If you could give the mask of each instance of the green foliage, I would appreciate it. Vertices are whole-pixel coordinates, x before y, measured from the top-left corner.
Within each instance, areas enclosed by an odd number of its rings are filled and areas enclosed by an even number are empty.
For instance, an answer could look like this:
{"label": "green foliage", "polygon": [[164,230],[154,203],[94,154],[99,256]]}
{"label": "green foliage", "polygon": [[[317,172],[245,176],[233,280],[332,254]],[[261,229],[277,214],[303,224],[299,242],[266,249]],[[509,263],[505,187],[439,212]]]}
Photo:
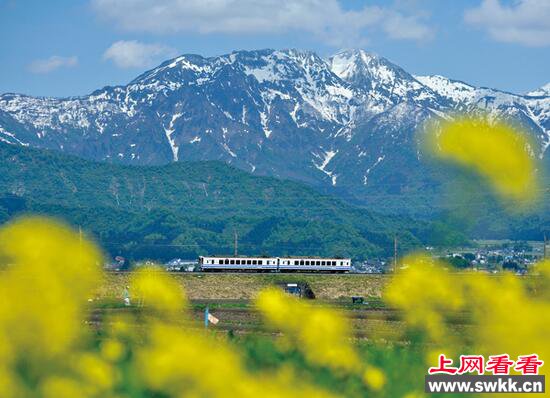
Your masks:
{"label": "green foliage", "polygon": [[511,260],[507,260],[509,261],[505,261],[502,265],[502,268],[505,270],[509,270],[516,271],[527,268],[525,266],[525,265],[517,263],[518,262]]}
{"label": "green foliage", "polygon": [[465,258],[461,256],[453,256],[447,259],[447,260],[450,264],[456,268],[462,269],[463,268],[467,268],[471,267],[471,262]]}
{"label": "green foliage", "polygon": [[401,253],[422,246],[431,228],[427,222],[415,222],[405,217],[382,216],[344,203],[298,183],[267,177],[257,177],[218,162],[184,162],[152,167],[135,167],[92,162],[58,153],[1,144],[0,155],[6,161],[0,162],[0,222],[26,212],[55,216],[83,229],[94,238],[112,255],[121,255],[132,260],[146,259],[165,260],[176,257],[193,258],[199,255],[229,253],[233,251],[234,230],[239,235],[239,254],[350,256],[357,259],[390,255],[393,248],[393,236],[398,233]]}
{"label": "green foliage", "polygon": [[[384,390],[380,392],[369,390],[357,377],[349,376],[344,384],[334,373],[320,367],[315,367],[308,363],[296,349],[285,350],[283,346],[277,344],[270,338],[257,335],[249,335],[231,340],[243,352],[248,370],[259,372],[272,371],[283,366],[292,366],[296,369],[300,369],[300,378],[304,380],[313,380],[315,384],[320,385],[324,388],[347,397],[396,397],[413,396],[412,392],[416,392],[419,396],[423,389],[424,375],[430,364],[424,362],[422,345],[414,342],[404,347],[398,344],[385,346],[368,343],[360,343],[360,353],[363,363],[369,363],[383,370],[387,379]],[[434,394],[434,396],[441,396],[441,394]],[[463,396],[456,393],[454,396]]]}

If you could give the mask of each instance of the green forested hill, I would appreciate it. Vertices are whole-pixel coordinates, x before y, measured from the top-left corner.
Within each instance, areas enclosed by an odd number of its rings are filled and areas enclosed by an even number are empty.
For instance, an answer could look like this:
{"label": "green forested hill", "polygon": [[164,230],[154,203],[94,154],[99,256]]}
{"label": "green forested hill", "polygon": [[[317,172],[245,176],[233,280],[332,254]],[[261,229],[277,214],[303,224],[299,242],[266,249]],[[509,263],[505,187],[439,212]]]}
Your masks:
{"label": "green forested hill", "polygon": [[97,240],[112,255],[121,255],[136,259],[150,258],[160,260],[176,257],[193,257],[200,254],[232,252],[234,231],[239,235],[239,253],[279,255],[289,254],[348,255],[357,258],[389,255],[393,249],[393,237],[397,232],[401,250],[408,250],[422,244],[433,230],[432,226],[410,220],[378,215],[350,206],[332,197],[322,195],[302,184],[265,177],[257,177],[218,162],[185,162],[156,167],[135,167],[91,162],[58,153],[0,144],[0,221],[4,222],[17,215],[30,212],[55,216],[83,229]]}

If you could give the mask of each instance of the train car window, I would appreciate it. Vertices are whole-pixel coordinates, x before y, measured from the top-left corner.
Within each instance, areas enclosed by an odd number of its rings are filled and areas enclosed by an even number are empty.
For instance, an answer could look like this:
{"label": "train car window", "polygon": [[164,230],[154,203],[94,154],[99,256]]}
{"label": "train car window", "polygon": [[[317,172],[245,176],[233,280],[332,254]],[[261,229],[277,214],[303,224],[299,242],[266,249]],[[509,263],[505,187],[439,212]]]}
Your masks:
{"label": "train car window", "polygon": [[251,260],[250,259],[245,262],[249,265],[251,265]]}
{"label": "train car window", "polygon": [[234,265],[235,264],[235,260],[233,259],[231,259],[230,262],[231,265]]}

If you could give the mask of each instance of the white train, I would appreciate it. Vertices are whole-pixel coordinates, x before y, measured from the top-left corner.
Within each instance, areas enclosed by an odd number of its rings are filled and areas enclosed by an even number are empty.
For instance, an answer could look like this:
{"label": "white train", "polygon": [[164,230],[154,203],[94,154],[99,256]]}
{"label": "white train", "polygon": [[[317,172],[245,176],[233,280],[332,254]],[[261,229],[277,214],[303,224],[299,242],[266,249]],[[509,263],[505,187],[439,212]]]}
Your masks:
{"label": "white train", "polygon": [[203,271],[214,271],[218,270],[231,271],[263,271],[286,272],[348,272],[351,268],[351,259],[347,258],[326,258],[304,257],[243,257],[199,256],[199,264]]}

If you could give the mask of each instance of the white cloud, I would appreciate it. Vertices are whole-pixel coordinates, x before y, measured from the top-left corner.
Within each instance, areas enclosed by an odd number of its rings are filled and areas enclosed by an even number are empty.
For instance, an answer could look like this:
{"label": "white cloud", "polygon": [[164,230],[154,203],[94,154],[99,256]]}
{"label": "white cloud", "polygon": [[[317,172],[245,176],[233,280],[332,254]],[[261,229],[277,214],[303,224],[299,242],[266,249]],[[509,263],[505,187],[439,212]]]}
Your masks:
{"label": "white cloud", "polygon": [[300,33],[305,32],[313,35],[327,43],[337,46],[357,45],[365,41],[365,30],[382,31],[391,38],[400,39],[425,40],[433,35],[432,29],[425,24],[426,15],[412,14],[407,15],[395,8],[388,7],[368,6],[358,9],[348,10],[343,8],[339,0],[91,0],[95,10],[106,19],[113,21],[123,29],[130,31],[142,31],[161,34],[166,33],[191,32],[203,34],[218,33],[231,34]]}
{"label": "white cloud", "polygon": [[494,39],[501,42],[516,43],[528,46],[546,46],[550,45],[550,0],[518,0],[506,5],[501,4],[500,0],[483,0],[479,7],[467,10],[464,17],[466,22],[487,30],[490,36]]}
{"label": "white cloud", "polygon": [[29,64],[28,69],[33,73],[37,73],[42,74],[49,73],[57,69],[64,67],[75,67],[78,63],[78,58],[75,56],[66,57],[58,56],[51,56],[50,58],[44,59],[35,60]]}
{"label": "white cloud", "polygon": [[159,44],[146,44],[134,40],[132,41],[119,41],[115,42],[104,52],[103,57],[104,59],[113,61],[118,67],[125,68],[139,68],[152,66],[160,60],[170,57],[175,56],[175,50],[169,47]]}

